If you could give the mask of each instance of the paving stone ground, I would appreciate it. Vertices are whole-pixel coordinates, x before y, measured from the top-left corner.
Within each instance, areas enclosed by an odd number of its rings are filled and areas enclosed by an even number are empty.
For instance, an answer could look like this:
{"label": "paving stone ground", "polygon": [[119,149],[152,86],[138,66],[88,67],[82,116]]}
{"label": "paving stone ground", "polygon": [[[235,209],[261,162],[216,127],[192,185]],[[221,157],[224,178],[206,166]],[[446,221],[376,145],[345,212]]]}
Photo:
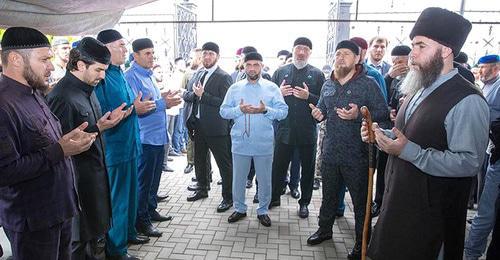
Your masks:
{"label": "paving stone ground", "polygon": [[[160,190],[170,195],[169,199],[159,205],[160,213],[175,217],[171,222],[154,223],[163,234],[161,238],[153,238],[148,245],[130,247],[130,252],[138,255],[147,260],[152,259],[282,259],[290,260],[297,259],[346,259],[347,254],[354,244],[354,216],[350,196],[346,194],[346,206],[345,217],[336,220],[333,230],[333,240],[326,241],[319,245],[313,246],[307,245],[306,239],[318,229],[317,219],[321,202],[321,189],[314,191],[312,201],[309,207],[310,215],[308,219],[302,219],[297,216],[298,202],[288,194],[281,197],[281,206],[270,210],[271,227],[265,227],[259,224],[256,213],[257,204],[253,204],[252,200],[255,193],[255,187],[247,189],[246,198],[248,209],[248,217],[238,222],[229,224],[226,219],[233,211],[233,208],[224,213],[217,213],[216,208],[221,200],[221,186],[215,183],[220,179],[215,162],[211,162],[214,168],[213,181],[208,198],[194,202],[187,202],[186,197],[191,192],[186,189],[195,173],[184,174],[183,170],[186,164],[185,156],[173,157],[174,161],[170,165],[176,172],[163,174]],[[475,212],[469,211],[469,218]]]}
{"label": "paving stone ground", "polygon": [[[317,218],[321,202],[321,190],[314,191],[312,201],[309,207],[310,215],[308,219],[301,219],[297,216],[298,202],[289,195],[282,196],[281,206],[270,210],[270,216],[272,220],[272,227],[265,227],[259,224],[256,215],[257,204],[252,203],[255,187],[247,190],[248,217],[236,223],[228,224],[227,219],[232,212],[232,208],[224,213],[217,213],[216,208],[221,199],[221,185],[216,185],[216,181],[220,179],[215,162],[212,163],[214,170],[213,181],[208,198],[194,202],[187,202],[186,197],[190,192],[186,189],[195,173],[184,174],[183,170],[186,164],[186,156],[176,157],[170,165],[176,171],[172,173],[163,172],[159,193],[167,193],[171,196],[166,201],[159,204],[161,214],[170,215],[174,217],[172,221],[160,223],[154,223],[163,234],[161,238],[152,238],[149,244],[138,246],[131,246],[128,251],[146,260],[157,259],[282,259],[290,260],[301,259],[346,259],[347,254],[354,244],[354,218],[350,196],[346,193],[346,208],[345,217],[337,219],[333,229],[333,239],[316,246],[307,246],[306,239],[317,230]],[[11,254],[4,234],[0,231],[0,242],[6,250],[6,254],[2,259]],[[469,218],[473,216],[474,211],[469,211]]]}

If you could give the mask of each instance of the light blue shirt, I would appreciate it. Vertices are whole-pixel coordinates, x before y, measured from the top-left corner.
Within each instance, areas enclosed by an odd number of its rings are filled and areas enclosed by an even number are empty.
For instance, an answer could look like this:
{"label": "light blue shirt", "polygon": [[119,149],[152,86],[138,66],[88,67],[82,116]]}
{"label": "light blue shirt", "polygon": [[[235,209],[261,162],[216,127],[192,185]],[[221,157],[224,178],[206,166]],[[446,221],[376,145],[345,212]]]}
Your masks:
{"label": "light blue shirt", "polygon": [[160,90],[155,83],[152,70],[143,68],[135,62],[133,62],[131,68],[125,72],[125,77],[135,95],[134,99],[138,95],[139,91],[142,92],[142,100],[146,100],[146,99],[155,101],[156,109],[146,114],[139,116],[140,138],[142,144],[157,145],[163,145],[168,143],[167,134],[167,123],[165,110],[167,107],[166,101],[161,96]]}
{"label": "light blue shirt", "polygon": [[[288,111],[288,107],[277,85],[270,81],[261,78],[255,83],[250,83],[247,78],[233,84],[229,89],[220,108],[220,115],[226,119],[234,119],[234,124],[231,129],[232,149],[232,153],[249,156],[256,156],[273,155],[274,135],[273,120],[281,120],[287,117]],[[259,106],[261,99],[266,106],[267,112],[264,114],[245,114],[241,111],[239,106],[242,98],[245,104],[250,104],[254,106]]]}

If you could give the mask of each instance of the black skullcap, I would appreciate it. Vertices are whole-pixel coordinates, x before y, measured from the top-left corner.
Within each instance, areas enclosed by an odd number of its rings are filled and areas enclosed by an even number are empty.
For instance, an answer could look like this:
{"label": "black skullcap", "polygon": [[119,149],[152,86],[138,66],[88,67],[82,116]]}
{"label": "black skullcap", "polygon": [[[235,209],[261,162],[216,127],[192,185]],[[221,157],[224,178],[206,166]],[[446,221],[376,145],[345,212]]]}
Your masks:
{"label": "black skullcap", "polygon": [[336,51],[343,48],[351,50],[355,55],[359,55],[359,48],[357,44],[352,41],[348,40],[345,40],[338,43],[336,48],[335,51]]}
{"label": "black skullcap", "polygon": [[243,48],[241,52],[241,54],[247,55],[249,53],[253,52],[257,52],[257,49],[255,47],[251,46],[247,46],[243,47]]}
{"label": "black skullcap", "polygon": [[287,50],[280,50],[277,55],[277,57],[282,56],[289,56],[287,55],[291,53]]}
{"label": "black skullcap", "polygon": [[79,50],[81,54],[89,57],[99,63],[108,65],[111,61],[111,54],[107,47],[101,42],[91,37],[84,37],[80,42],[78,45],[77,49]]}
{"label": "black skullcap", "polygon": [[219,47],[216,43],[212,42],[206,42],[202,47],[202,51],[212,51],[218,54],[219,54]]}
{"label": "black skullcap", "polygon": [[121,39],[123,38],[121,34],[117,31],[113,29],[109,29],[99,32],[99,34],[97,36],[97,40],[101,41],[103,44],[107,44]]}
{"label": "black skullcap", "polygon": [[2,50],[19,49],[28,49],[45,47],[49,47],[51,46],[46,36],[39,31],[35,29],[26,27],[10,27],[4,32],[3,37],[1,42],[1,46]]}
{"label": "black skullcap", "polygon": [[416,22],[410,34],[410,39],[412,39],[416,36],[422,36],[427,37],[439,43],[452,49],[454,56],[458,55],[472,27],[471,23],[460,15],[442,8],[430,7],[423,10]]}
{"label": "black skullcap", "polygon": [[403,45],[399,45],[394,47],[391,52],[391,56],[408,56],[411,51],[411,48],[409,46]]}
{"label": "black skullcap", "polygon": [[263,59],[261,55],[262,54],[260,54],[256,52],[250,52],[245,55],[244,62],[246,62],[250,60],[256,60],[263,61]]}
{"label": "black skullcap", "polygon": [[153,42],[148,38],[139,38],[141,39],[137,39],[132,42],[132,46],[133,52],[138,52],[145,49],[150,48],[154,48]]}
{"label": "black skullcap", "polygon": [[296,45],[301,45],[308,46],[312,51],[312,44],[311,40],[307,39],[309,38],[304,37],[301,37],[297,38],[294,42],[293,47],[298,46]]}
{"label": "black skullcap", "polygon": [[459,53],[454,59],[455,62],[461,63],[464,64],[462,63],[467,63],[468,61],[468,56],[467,54],[463,52],[459,52]]}

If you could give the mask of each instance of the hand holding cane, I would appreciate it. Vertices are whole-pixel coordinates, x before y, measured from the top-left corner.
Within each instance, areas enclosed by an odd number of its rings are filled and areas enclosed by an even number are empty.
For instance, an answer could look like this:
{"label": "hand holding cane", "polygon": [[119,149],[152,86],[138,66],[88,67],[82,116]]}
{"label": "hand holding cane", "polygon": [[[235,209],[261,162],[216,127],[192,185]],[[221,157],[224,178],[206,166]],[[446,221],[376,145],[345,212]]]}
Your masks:
{"label": "hand holding cane", "polygon": [[367,124],[368,132],[368,154],[369,160],[368,183],[368,189],[366,205],[363,231],[362,246],[362,260],[366,260],[366,256],[367,246],[369,237],[369,228],[371,224],[371,207],[373,187],[373,176],[375,168],[376,163],[374,157],[374,146],[375,138],[374,133],[372,130],[372,122],[371,115],[367,107],[361,107],[361,112],[364,120]]}

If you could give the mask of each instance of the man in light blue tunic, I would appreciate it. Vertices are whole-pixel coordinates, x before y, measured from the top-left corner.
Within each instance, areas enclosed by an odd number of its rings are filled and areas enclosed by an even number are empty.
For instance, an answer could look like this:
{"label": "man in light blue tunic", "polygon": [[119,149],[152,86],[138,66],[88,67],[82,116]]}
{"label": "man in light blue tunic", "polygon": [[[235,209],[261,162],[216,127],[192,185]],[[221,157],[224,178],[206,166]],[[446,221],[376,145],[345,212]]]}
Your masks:
{"label": "man in light blue tunic", "polygon": [[246,78],[234,84],[230,87],[220,108],[220,114],[223,118],[235,120],[231,131],[233,166],[233,197],[235,212],[228,218],[228,222],[233,223],[247,216],[247,206],[245,202],[245,186],[252,158],[254,162],[259,188],[259,206],[257,210],[257,216],[261,224],[265,226],[271,226],[271,221],[268,215],[268,207],[271,200],[271,186],[274,137],[273,120],[281,120],[287,117],[288,108],[279,89],[276,84],[261,77],[262,63],[262,56],[255,52],[245,55],[245,68]]}

